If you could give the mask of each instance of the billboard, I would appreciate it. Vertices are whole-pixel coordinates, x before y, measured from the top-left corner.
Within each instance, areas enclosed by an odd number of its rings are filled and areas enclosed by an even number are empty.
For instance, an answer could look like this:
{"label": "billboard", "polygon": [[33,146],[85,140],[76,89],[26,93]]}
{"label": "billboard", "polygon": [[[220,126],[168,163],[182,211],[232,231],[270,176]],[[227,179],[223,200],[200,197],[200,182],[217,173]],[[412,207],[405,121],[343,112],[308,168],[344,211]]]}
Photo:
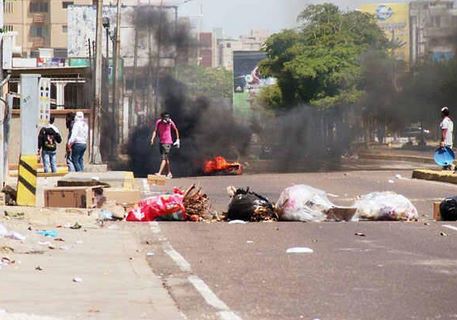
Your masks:
{"label": "billboard", "polygon": [[379,4],[366,4],[361,6],[359,10],[373,15],[375,18],[379,27],[385,32],[387,38],[395,44],[395,48],[393,51],[394,56],[398,59],[409,63],[410,57],[410,35],[409,12],[409,3],[381,3]]}
{"label": "billboard", "polygon": [[265,52],[257,51],[234,51],[233,54],[234,96],[233,103],[235,111],[236,112],[241,115],[248,115],[251,110],[251,104],[254,100],[256,95],[263,87],[277,83],[274,78],[262,78],[258,71],[258,65],[260,61],[266,58]]}

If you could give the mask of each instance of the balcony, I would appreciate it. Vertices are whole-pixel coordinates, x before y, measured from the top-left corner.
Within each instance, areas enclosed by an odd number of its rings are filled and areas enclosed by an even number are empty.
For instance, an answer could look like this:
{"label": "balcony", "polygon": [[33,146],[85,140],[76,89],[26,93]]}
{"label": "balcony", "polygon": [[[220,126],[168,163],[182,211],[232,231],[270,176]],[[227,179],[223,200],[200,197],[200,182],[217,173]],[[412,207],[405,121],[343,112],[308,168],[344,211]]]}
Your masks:
{"label": "balcony", "polygon": [[43,13],[33,13],[32,16],[32,22],[38,24],[42,24],[46,22],[47,18],[47,14]]}
{"label": "balcony", "polygon": [[46,43],[45,38],[41,37],[32,37],[31,39],[32,45],[32,49],[36,49],[41,47],[45,47],[46,45]]}

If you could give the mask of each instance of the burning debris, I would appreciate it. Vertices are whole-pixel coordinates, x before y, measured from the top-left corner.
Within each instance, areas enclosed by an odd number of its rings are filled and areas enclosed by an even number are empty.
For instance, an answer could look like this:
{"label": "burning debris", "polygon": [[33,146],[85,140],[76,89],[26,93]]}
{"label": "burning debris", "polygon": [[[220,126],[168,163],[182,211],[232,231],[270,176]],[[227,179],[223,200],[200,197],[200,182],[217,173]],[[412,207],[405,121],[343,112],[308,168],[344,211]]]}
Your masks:
{"label": "burning debris", "polygon": [[256,193],[250,191],[249,188],[245,189],[237,189],[234,187],[229,187],[228,191],[232,198],[228,208],[228,212],[226,218],[229,220],[239,220],[255,222],[266,221],[277,221],[279,219],[274,206],[267,198]]}
{"label": "burning debris", "polygon": [[214,158],[206,161],[205,160],[203,167],[203,173],[206,175],[241,175],[243,172],[243,167],[240,163],[236,162],[228,162],[223,156],[218,156]]}

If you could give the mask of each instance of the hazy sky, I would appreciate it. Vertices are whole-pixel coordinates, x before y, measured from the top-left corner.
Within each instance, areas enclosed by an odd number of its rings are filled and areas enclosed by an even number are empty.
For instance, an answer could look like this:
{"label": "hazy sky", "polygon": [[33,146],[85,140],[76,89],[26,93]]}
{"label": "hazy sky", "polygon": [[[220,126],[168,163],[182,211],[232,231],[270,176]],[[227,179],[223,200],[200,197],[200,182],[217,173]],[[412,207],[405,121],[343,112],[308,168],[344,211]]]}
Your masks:
{"label": "hazy sky", "polygon": [[400,0],[396,1],[356,0],[330,0],[326,1],[300,0],[193,0],[180,6],[180,15],[185,16],[200,16],[200,3],[202,3],[203,11],[203,18],[202,27],[204,31],[210,31],[215,27],[223,27],[225,36],[237,36],[242,34],[246,34],[252,29],[266,29],[272,32],[275,32],[288,27],[294,26],[298,13],[308,4],[314,3],[331,2],[336,4],[345,9],[350,8],[354,8],[363,3],[405,2]]}

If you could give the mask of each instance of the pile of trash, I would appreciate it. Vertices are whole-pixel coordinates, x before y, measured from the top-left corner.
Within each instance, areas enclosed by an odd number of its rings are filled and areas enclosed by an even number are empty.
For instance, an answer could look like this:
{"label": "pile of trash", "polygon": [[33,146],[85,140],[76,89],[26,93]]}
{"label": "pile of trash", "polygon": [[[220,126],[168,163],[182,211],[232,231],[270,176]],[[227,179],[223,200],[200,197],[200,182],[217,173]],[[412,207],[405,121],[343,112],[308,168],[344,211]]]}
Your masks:
{"label": "pile of trash", "polygon": [[413,221],[419,218],[417,210],[407,198],[393,192],[376,192],[361,196],[349,207],[338,206],[330,201],[328,195],[325,191],[306,185],[295,185],[284,189],[275,205],[266,197],[247,188],[228,187],[227,189],[230,199],[227,212],[221,218],[211,210],[211,204],[207,194],[202,192],[202,188],[192,184],[186,191],[175,187],[172,194],[162,194],[144,199],[128,212],[125,220],[135,222],[160,221],[220,221],[224,219],[230,221],[238,220],[251,222],[290,221],[312,222],[335,221],[358,221],[362,220],[377,221]]}
{"label": "pile of trash", "polygon": [[173,194],[164,194],[147,198],[139,202],[137,206],[129,211],[125,221],[136,222],[163,221],[194,221],[211,220],[213,216],[210,210],[211,206],[208,196],[202,192],[202,188],[197,188],[196,185],[193,185],[184,192],[178,188],[174,188]]}
{"label": "pile of trash", "polygon": [[357,210],[354,219],[356,221],[361,220],[384,221],[411,221],[418,220],[419,218],[418,212],[414,205],[404,196],[391,192],[374,192],[360,197],[353,205]]}
{"label": "pile of trash", "polygon": [[265,197],[250,191],[249,188],[245,189],[237,189],[234,187],[229,187],[228,192],[231,197],[231,200],[228,207],[228,211],[226,217],[229,220],[239,220],[255,222],[264,221],[277,221],[279,217],[276,212],[274,205]]}

